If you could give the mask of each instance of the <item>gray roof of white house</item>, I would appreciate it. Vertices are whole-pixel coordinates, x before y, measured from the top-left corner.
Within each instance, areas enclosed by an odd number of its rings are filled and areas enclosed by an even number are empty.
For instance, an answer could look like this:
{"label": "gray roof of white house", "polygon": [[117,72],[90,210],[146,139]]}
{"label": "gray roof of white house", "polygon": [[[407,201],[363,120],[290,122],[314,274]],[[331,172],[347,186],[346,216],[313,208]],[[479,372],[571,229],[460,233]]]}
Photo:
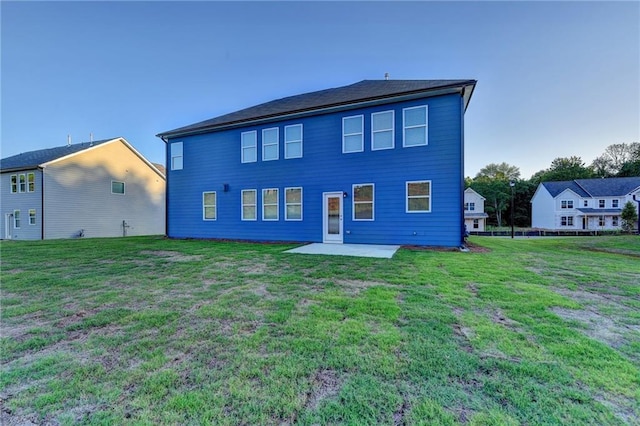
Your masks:
{"label": "gray roof of white house", "polygon": [[477,80],[364,80],[357,83],[345,86],[296,95],[271,101],[176,129],[160,133],[156,136],[163,138],[181,136],[206,132],[239,125],[244,125],[258,121],[267,121],[295,114],[311,113],[330,108],[338,108],[370,101],[381,101],[402,96],[419,95],[428,96],[455,90],[462,91],[465,101],[465,109],[469,101]]}
{"label": "gray roof of white house", "polygon": [[640,188],[640,177],[625,177],[621,178],[578,179],[570,181],[544,182],[542,184],[554,198],[567,189],[571,190],[580,196],[586,198],[597,197],[624,196]]}
{"label": "gray roof of white house", "polygon": [[34,169],[43,164],[87,149],[113,140],[118,138],[107,139],[89,142],[85,142],[77,144],[70,144],[62,146],[26,152],[2,159],[0,159],[0,171],[5,172]]}

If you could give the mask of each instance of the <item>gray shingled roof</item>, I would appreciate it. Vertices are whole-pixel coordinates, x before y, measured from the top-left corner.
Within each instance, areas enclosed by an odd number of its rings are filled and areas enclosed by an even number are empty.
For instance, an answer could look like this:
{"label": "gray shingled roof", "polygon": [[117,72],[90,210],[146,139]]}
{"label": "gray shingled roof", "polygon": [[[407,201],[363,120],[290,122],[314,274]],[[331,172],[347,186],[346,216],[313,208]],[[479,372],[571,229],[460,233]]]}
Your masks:
{"label": "gray shingled roof", "polygon": [[40,165],[87,149],[113,140],[118,138],[107,139],[90,142],[85,142],[78,144],[74,144],[32,151],[23,153],[2,159],[0,159],[0,171],[4,172],[20,170],[33,169]]}
{"label": "gray shingled roof", "polygon": [[[363,80],[355,84],[292,96],[264,103],[197,123],[158,134],[159,137],[171,137],[211,130],[223,127],[286,115],[312,111],[332,107],[346,106],[350,104],[439,90],[461,88],[468,86],[475,86],[477,80]],[[467,103],[472,93],[467,93]]]}
{"label": "gray shingled roof", "polygon": [[628,194],[640,187],[640,177],[626,177],[622,178],[609,178],[587,179],[579,179],[571,181],[543,182],[542,184],[549,192],[554,198],[565,190],[570,189],[580,196],[585,197],[623,196]]}

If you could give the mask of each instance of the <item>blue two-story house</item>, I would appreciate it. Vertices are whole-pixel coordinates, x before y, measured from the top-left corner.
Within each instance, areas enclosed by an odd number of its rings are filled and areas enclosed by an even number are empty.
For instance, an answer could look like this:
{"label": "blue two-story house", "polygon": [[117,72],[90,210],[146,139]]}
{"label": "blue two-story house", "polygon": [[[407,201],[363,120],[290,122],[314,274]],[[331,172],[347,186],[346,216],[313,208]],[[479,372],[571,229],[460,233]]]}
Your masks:
{"label": "blue two-story house", "polygon": [[166,144],[167,178],[167,236],[174,238],[198,238],[275,241],[420,245],[458,247],[463,243],[464,139],[464,114],[476,84],[476,80],[365,80],[351,85],[283,98],[184,127],[158,134]]}

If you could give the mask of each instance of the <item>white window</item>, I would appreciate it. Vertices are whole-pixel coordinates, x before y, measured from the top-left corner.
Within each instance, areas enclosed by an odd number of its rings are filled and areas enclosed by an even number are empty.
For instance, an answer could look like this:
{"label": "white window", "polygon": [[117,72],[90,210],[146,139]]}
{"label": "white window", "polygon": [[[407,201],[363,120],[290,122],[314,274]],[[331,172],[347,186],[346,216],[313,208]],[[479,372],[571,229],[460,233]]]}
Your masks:
{"label": "white window", "polygon": [[28,184],[27,191],[30,192],[34,192],[35,190],[35,173],[32,172],[27,174],[27,186]]}
{"label": "white window", "polygon": [[111,183],[111,193],[114,194],[125,194],[125,182],[113,181]]}
{"label": "white window", "polygon": [[364,115],[357,115],[359,116],[345,117],[343,119],[343,139],[342,152],[345,153],[362,152],[364,149]]}
{"label": "white window", "polygon": [[599,202],[599,208],[605,208],[605,201],[604,199],[600,199]]}
{"label": "white window", "polygon": [[605,216],[599,216],[598,219],[598,226],[603,227],[605,226]]}
{"label": "white window", "polygon": [[374,184],[357,184],[352,186],[353,212],[353,221],[362,220],[367,220],[371,221],[374,220]]}
{"label": "white window", "polygon": [[583,207],[588,207],[588,200],[584,200],[583,203]]}
{"label": "white window", "polygon": [[613,216],[612,219],[612,226],[616,226],[615,227],[619,226],[619,217],[617,216]]}
{"label": "white window", "polygon": [[390,149],[394,148],[394,111],[385,111],[385,112],[372,113],[372,133],[371,150],[377,150]]}
{"label": "white window", "polygon": [[295,220],[297,221],[302,220],[302,187],[296,187],[294,188],[285,188],[285,220]]}
{"label": "white window", "polygon": [[478,219],[474,219],[473,222],[473,229],[479,229],[479,221]]}
{"label": "white window", "polygon": [[475,209],[475,203],[473,202],[469,202],[471,203],[465,203],[464,208],[465,211],[474,211]]}
{"label": "white window", "polygon": [[431,212],[431,181],[412,181],[410,182],[406,182],[406,213],[423,212]]}
{"label": "white window", "polygon": [[277,221],[279,218],[279,204],[278,189],[271,188],[269,189],[262,189],[262,220],[267,221]]}
{"label": "white window", "polygon": [[19,192],[22,193],[26,192],[27,187],[26,182],[26,175],[24,174],[20,174],[19,177]]}
{"label": "white window", "polygon": [[36,225],[36,210],[34,209],[29,209],[29,225]]}
{"label": "white window", "polygon": [[14,227],[15,229],[19,229],[21,226],[20,210],[14,210]]}
{"label": "white window", "polygon": [[561,203],[561,208],[564,209],[573,209],[573,200],[562,200]]}
{"label": "white window", "polygon": [[277,128],[262,129],[262,160],[264,161],[279,160],[279,129]]}
{"label": "white window", "polygon": [[561,219],[561,226],[573,226],[573,216],[562,216]]}
{"label": "white window", "polygon": [[210,192],[203,192],[203,220],[217,220],[217,195],[215,191]]}
{"label": "white window", "polygon": [[403,147],[422,146],[428,144],[427,126],[428,116],[426,104],[425,106],[421,106],[403,109]]}
{"label": "white window", "polygon": [[285,126],[285,159],[297,158],[301,158],[303,155],[303,129],[302,124],[295,125]]}
{"label": "white window", "polygon": [[611,207],[614,208],[618,208],[619,206],[619,200],[617,199],[613,199],[611,203]]}
{"label": "white window", "polygon": [[18,188],[17,179],[17,175],[11,175],[10,179],[11,185],[11,193],[17,193]]}
{"label": "white window", "polygon": [[254,189],[250,190],[242,190],[241,197],[242,195],[242,220],[248,221],[250,220],[254,221],[257,220],[257,191]]}
{"label": "white window", "polygon": [[170,150],[171,160],[170,166],[171,170],[183,170],[183,142],[176,142],[171,144]]}
{"label": "white window", "polygon": [[244,163],[257,162],[257,131],[250,131],[248,132],[243,132],[241,135],[241,162]]}

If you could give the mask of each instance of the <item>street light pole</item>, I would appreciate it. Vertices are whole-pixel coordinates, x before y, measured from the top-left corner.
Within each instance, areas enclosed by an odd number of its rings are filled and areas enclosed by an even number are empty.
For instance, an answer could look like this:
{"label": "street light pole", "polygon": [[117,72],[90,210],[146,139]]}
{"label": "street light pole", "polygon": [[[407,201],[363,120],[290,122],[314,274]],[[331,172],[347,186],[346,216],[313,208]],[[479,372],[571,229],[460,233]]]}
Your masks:
{"label": "street light pole", "polygon": [[514,180],[510,180],[509,185],[511,188],[511,220],[511,237],[513,240],[514,236],[514,196],[515,182]]}

